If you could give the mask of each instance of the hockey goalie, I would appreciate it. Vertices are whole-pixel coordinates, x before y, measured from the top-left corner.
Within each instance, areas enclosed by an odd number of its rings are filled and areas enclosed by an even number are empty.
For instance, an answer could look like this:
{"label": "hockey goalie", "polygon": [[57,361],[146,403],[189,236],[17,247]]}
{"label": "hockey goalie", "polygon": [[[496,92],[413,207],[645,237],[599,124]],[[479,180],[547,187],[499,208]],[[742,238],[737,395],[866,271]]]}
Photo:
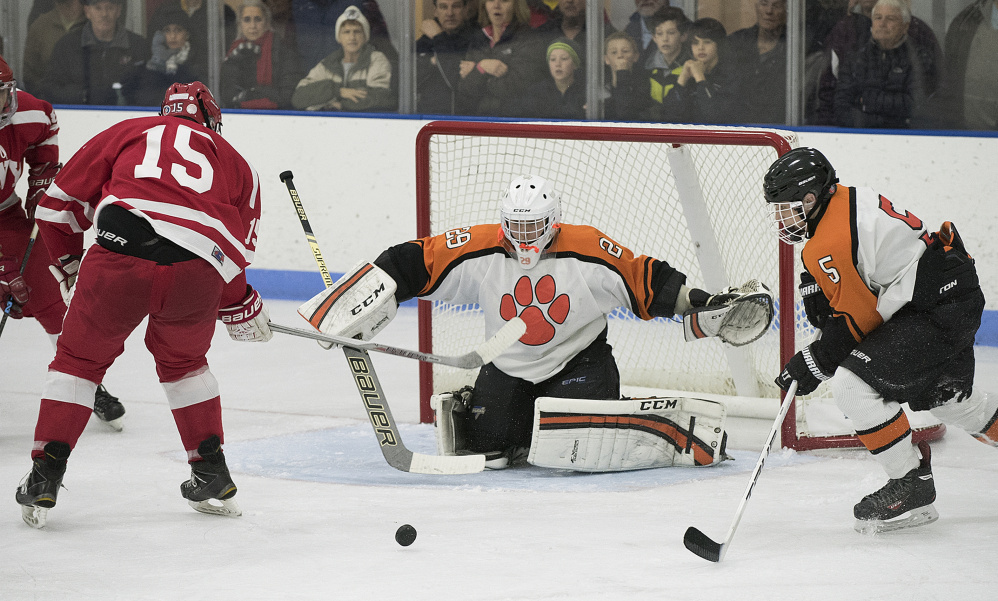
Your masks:
{"label": "hockey goalie", "polygon": [[619,372],[607,337],[609,313],[622,306],[644,320],[682,315],[686,340],[714,338],[735,346],[751,343],[767,331],[773,320],[773,299],[767,288],[755,281],[714,294],[686,285],[686,276],[665,261],[635,254],[592,226],[561,223],[561,199],[552,182],[532,174],[513,179],[500,200],[499,223],[464,227],[389,247],[372,263],[362,264],[298,310],[321,333],[368,339],[393,319],[397,304],[415,297],[481,307],[485,317],[485,335],[490,338],[508,321],[519,316],[528,327],[514,345],[482,367],[473,388],[435,397],[438,450],[441,455],[485,454],[488,468],[502,468],[525,460],[540,466],[587,471],[608,471],[679,465],[712,465],[724,459],[724,407],[718,403],[690,398],[621,400]]}

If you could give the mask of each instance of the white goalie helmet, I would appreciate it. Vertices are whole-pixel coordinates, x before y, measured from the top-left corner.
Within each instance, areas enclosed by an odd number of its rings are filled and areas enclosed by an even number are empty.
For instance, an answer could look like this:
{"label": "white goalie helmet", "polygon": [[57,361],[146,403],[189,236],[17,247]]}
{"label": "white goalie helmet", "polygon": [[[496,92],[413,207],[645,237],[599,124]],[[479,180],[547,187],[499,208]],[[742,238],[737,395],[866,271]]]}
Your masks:
{"label": "white goalie helmet", "polygon": [[533,175],[526,175],[514,179],[509,185],[503,197],[501,205],[501,224],[505,245],[511,256],[516,259],[524,269],[532,269],[542,257],[546,249],[555,239],[561,219],[561,210],[560,197],[551,182],[539,176]]}

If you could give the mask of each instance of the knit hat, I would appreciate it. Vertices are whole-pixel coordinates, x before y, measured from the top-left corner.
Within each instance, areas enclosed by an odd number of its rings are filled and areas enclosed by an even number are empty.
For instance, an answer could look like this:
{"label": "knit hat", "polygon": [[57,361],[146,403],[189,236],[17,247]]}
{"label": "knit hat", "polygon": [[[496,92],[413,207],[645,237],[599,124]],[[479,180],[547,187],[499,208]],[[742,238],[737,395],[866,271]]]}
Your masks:
{"label": "knit hat", "polygon": [[577,69],[581,64],[578,47],[575,43],[567,38],[559,38],[549,45],[546,52],[546,59],[550,61],[550,56],[553,50],[558,49],[566,50]]}
{"label": "knit hat", "polygon": [[347,21],[358,21],[363,28],[366,40],[370,41],[370,25],[368,20],[356,6],[348,6],[337,20],[335,26],[335,39],[339,41],[341,25]]}

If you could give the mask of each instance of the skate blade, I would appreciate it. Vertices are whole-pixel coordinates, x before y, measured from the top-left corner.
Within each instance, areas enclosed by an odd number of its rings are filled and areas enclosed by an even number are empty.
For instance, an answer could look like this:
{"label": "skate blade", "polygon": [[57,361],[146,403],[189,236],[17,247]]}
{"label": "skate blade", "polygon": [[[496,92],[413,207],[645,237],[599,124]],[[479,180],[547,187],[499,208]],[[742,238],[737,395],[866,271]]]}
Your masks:
{"label": "skate blade", "polygon": [[225,500],[210,499],[202,501],[194,501],[188,500],[189,505],[198,512],[214,515],[233,517],[241,516],[242,512],[237,503],[231,499]]}
{"label": "skate blade", "polygon": [[857,532],[868,535],[905,529],[924,525],[937,521],[939,516],[933,505],[929,504],[892,519],[888,520],[857,520],[854,527]]}
{"label": "skate blade", "polygon": [[39,529],[44,528],[47,523],[47,516],[48,508],[31,505],[21,505],[22,514],[22,518],[25,523],[34,528]]}
{"label": "skate blade", "polygon": [[123,431],[123,418],[117,418],[113,420],[107,421],[103,421],[98,418],[101,423],[113,430],[117,432]]}

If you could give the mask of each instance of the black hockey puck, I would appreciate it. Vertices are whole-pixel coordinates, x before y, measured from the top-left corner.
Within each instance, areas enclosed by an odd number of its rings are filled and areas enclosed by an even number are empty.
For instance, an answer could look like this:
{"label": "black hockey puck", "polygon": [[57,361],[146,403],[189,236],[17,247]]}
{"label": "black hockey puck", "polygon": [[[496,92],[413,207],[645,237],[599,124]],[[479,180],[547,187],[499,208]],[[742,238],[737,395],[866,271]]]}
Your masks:
{"label": "black hockey puck", "polygon": [[415,528],[407,523],[398,528],[395,535],[395,539],[400,546],[408,546],[412,544],[416,538],[417,532]]}

